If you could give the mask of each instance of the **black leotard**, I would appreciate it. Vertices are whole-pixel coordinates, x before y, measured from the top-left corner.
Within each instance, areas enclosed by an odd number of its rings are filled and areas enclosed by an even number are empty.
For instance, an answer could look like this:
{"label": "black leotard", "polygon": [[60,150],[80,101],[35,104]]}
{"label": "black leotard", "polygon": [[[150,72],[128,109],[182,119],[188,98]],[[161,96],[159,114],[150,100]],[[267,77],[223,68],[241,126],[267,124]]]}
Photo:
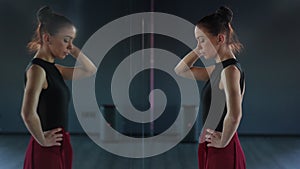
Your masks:
{"label": "black leotard", "polygon": [[[70,99],[70,92],[62,76],[57,68],[56,69],[55,63],[48,62],[44,60],[38,58],[34,58],[25,70],[27,71],[29,67],[33,64],[38,65],[44,69],[46,73],[46,78],[48,85],[47,89],[42,89],[40,94],[39,99],[37,110],[41,123],[43,131],[49,130],[54,128],[61,127],[67,130],[68,124],[68,106]],[[25,74],[25,84],[27,79]]]}
{"label": "black leotard", "polygon": [[[219,84],[221,77],[221,73],[223,69],[230,65],[234,65],[238,68],[241,73],[240,84],[241,92],[243,91],[244,81],[244,73],[240,65],[236,59],[232,58],[218,63],[216,63],[215,68],[211,75],[209,80],[206,83],[202,90],[201,95],[202,114],[203,116],[203,124],[204,124],[207,118],[209,113],[213,113],[213,117],[216,117],[216,120],[219,119],[221,120],[217,121],[216,125],[212,124],[208,124],[208,126],[213,126],[217,128],[213,128],[212,129],[217,131],[222,132],[223,128],[223,123],[225,116],[227,112],[226,102],[224,90],[220,90],[219,88]],[[219,118],[221,116],[215,115],[220,113],[221,112],[223,117]],[[215,96],[212,99],[212,95]],[[212,93],[212,89],[213,91],[213,95]]]}

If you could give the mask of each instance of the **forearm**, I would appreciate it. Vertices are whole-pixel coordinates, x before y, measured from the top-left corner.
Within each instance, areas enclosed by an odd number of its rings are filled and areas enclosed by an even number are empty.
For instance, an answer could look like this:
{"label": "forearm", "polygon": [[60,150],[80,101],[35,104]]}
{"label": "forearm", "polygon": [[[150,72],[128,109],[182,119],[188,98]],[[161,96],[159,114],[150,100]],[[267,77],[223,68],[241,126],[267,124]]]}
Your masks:
{"label": "forearm", "polygon": [[226,114],[223,124],[223,128],[221,140],[221,144],[225,146],[227,146],[231,140],[238,128],[240,122],[241,116],[235,117],[237,116],[230,115],[230,113],[229,112],[227,116]]}
{"label": "forearm", "polygon": [[190,69],[198,59],[199,58],[197,54],[193,51],[192,51],[188,53],[178,64],[175,68],[176,69],[174,69],[177,74],[179,74],[187,71],[190,70]]}
{"label": "forearm", "polygon": [[36,113],[32,113],[31,115],[24,116],[22,113],[22,116],[23,120],[27,128],[31,134],[40,145],[44,145],[45,139],[42,129],[39,117],[38,116]]}
{"label": "forearm", "polygon": [[72,50],[71,51],[71,55],[79,62],[81,67],[79,67],[83,70],[92,74],[96,73],[97,69],[95,65],[93,63],[84,53],[80,51],[80,49],[74,46]]}

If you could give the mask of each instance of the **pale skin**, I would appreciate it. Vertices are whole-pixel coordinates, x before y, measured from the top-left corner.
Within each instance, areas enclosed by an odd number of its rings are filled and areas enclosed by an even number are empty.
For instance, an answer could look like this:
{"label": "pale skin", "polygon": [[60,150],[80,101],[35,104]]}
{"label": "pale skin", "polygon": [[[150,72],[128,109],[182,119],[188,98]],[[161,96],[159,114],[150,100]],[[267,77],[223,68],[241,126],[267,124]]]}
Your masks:
{"label": "pale skin", "polygon": [[[96,73],[97,69],[93,63],[75,46],[73,45],[73,41],[76,36],[76,31],[75,27],[70,25],[60,29],[57,34],[53,35],[46,33],[43,34],[42,37],[43,44],[37,52],[34,57],[42,59],[49,62],[54,62],[55,59],[63,59],[69,54],[79,62],[81,66],[77,67],[66,67],[55,63],[55,65],[62,75],[65,80],[70,80],[79,79],[90,76]],[[56,146],[60,146],[63,139],[63,135],[59,132],[63,129],[59,128],[55,128],[51,130],[47,131],[42,131],[41,123],[38,115],[36,111],[37,109],[40,94],[43,89],[47,89],[48,86],[46,78],[46,74],[43,68],[37,65],[32,65],[26,73],[27,80],[24,92],[23,102],[22,104],[21,115],[25,124],[27,128],[31,134],[40,145],[45,147]],[[76,74],[72,75],[75,70]]]}
{"label": "pale skin", "polygon": [[[196,25],[195,30],[195,37],[197,41],[197,47],[183,58],[174,69],[177,74],[183,77],[206,81],[209,80],[209,76],[212,72],[216,66],[205,67],[207,68],[192,66],[200,57],[205,57],[206,59],[213,58],[216,62],[220,62],[235,57],[230,47],[226,42],[226,35],[221,33],[216,36],[211,35],[204,27],[199,28]],[[223,125],[223,131],[221,132],[215,131],[211,129],[206,129],[204,140],[208,142],[207,147],[223,148],[227,146],[236,132],[241,120],[242,116],[242,106],[243,92],[241,95],[240,84],[240,71],[234,65],[230,65],[224,69],[221,74],[221,79],[219,84],[219,88],[225,92],[227,108],[227,113],[224,120]]]}

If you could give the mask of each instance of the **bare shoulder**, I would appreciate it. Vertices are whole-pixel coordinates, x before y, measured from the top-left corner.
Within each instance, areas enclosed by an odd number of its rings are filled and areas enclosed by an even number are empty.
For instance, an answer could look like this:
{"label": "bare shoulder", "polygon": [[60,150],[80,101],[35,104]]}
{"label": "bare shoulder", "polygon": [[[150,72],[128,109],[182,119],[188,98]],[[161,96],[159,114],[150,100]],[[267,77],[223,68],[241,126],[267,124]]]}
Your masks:
{"label": "bare shoulder", "polygon": [[45,71],[41,66],[33,64],[34,65],[31,65],[28,69],[26,75],[27,73],[27,78],[34,77],[38,77],[36,78],[40,77],[44,77],[43,76],[45,77],[46,75]]}
{"label": "bare shoulder", "polygon": [[235,65],[231,65],[225,68],[224,69],[222,73],[226,80],[226,81],[228,80],[232,81],[230,80],[239,80],[240,78],[240,71]]}
{"label": "bare shoulder", "polygon": [[33,64],[28,69],[26,73],[27,79],[26,88],[38,88],[42,87],[45,88],[47,86],[46,81],[46,73],[44,69],[41,66]]}
{"label": "bare shoulder", "polygon": [[234,88],[238,87],[240,78],[240,72],[238,68],[234,65],[231,65],[225,68],[224,69],[221,74],[221,78],[220,85],[219,84],[220,89],[229,88]]}

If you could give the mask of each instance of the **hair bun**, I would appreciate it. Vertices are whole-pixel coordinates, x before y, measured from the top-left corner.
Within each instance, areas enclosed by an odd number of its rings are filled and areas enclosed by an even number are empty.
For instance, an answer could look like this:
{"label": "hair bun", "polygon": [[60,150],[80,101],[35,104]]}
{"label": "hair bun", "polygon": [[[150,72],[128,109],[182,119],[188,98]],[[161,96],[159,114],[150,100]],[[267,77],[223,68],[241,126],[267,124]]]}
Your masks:
{"label": "hair bun", "polygon": [[47,20],[53,13],[52,9],[48,6],[43,6],[45,7],[42,7],[38,10],[37,15],[37,17],[38,21],[42,23],[43,22],[47,21]]}
{"label": "hair bun", "polygon": [[233,15],[233,13],[231,9],[227,7],[223,6],[221,6],[216,12],[216,14],[220,15],[220,16],[222,19],[223,20],[226,22],[228,22],[228,23],[232,21]]}

